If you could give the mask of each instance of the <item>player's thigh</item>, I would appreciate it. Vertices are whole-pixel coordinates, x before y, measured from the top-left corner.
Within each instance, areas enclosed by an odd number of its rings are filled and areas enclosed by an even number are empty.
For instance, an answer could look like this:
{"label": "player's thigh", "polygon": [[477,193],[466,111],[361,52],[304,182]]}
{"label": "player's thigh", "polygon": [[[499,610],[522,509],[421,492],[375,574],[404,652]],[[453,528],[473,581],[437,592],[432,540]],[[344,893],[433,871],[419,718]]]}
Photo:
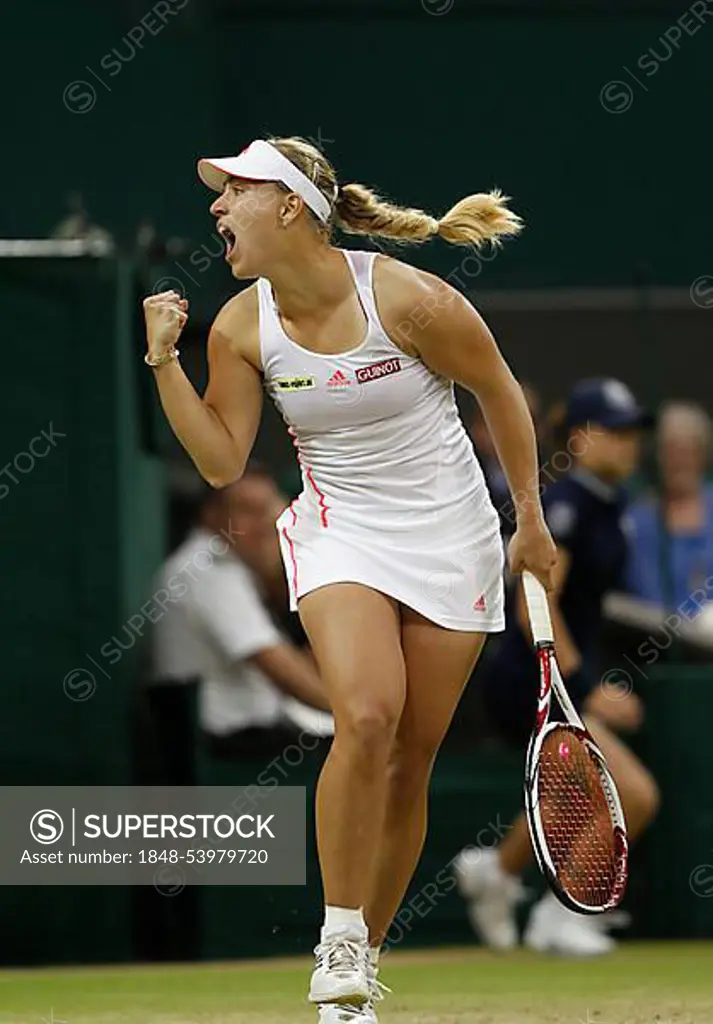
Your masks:
{"label": "player's thigh", "polygon": [[656,807],[658,803],[658,788],[651,774],[638,758],[612,730],[593,715],[585,715],[585,721],[587,726],[603,754],[623,799],[628,795],[640,803]]}
{"label": "player's thigh", "polygon": [[447,730],[464,689],[484,645],[486,634],[451,630],[439,626],[410,609],[404,609],[402,615],[401,638],[406,670],[406,698],[397,733],[397,742],[416,757],[426,758],[435,754]]}
{"label": "player's thigh", "polygon": [[406,686],[404,659],[401,644],[400,612],[397,603],[378,591],[357,583],[335,583],[313,590],[299,601],[299,614],[331,702],[337,728],[343,722],[367,718],[382,718],[386,724],[398,722],[405,700]]}

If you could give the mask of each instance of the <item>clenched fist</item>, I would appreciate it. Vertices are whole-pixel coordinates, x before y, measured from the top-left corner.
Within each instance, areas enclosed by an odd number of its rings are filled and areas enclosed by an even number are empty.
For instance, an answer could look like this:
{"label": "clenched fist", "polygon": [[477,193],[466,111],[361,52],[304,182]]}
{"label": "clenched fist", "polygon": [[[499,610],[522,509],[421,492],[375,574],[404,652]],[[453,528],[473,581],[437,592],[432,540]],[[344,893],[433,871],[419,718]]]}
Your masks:
{"label": "clenched fist", "polygon": [[188,301],[174,291],[169,291],[146,297],[143,303],[147,334],[148,353],[151,358],[158,358],[175,346],[188,318]]}

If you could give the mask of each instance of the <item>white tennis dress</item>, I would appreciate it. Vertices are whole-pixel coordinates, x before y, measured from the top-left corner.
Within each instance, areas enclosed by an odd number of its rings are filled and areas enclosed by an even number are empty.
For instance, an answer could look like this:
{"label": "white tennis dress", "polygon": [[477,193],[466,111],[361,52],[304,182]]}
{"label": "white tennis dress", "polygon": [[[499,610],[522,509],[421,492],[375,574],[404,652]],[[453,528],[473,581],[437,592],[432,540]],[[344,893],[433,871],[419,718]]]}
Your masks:
{"label": "white tennis dress", "polygon": [[349,581],[363,584],[394,598],[442,627],[456,630],[494,632],[503,629],[503,554],[498,517],[492,505],[480,467],[457,411],[452,383],[429,370],[419,359],[405,354],[389,338],[380,321],[374,298],[372,279],[375,253],[343,250],[368,322],[367,334],[358,346],[345,353],[325,355],[311,352],[290,339],[282,327],[268,280],[258,279],[261,353],[266,387],[289,428],[301,467],[303,491],[276,522],[294,612],[299,598],[326,584]]}

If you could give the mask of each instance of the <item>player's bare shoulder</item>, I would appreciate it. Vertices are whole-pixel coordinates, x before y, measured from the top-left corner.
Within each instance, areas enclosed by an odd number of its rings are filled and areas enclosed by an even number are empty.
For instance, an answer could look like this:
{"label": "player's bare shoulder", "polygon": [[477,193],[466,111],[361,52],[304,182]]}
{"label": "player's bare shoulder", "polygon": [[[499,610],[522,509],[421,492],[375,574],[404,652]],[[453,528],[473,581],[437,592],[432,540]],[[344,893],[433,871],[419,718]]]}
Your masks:
{"label": "player's bare shoulder", "polygon": [[211,354],[222,355],[230,353],[239,356],[260,372],[262,371],[259,336],[259,302],[256,282],[228,300],[219,311],[211,327],[208,344]]}
{"label": "player's bare shoulder", "polygon": [[419,356],[413,339],[437,317],[438,313],[462,299],[459,292],[435,275],[392,258],[380,255],[375,259],[374,272],[374,295],[381,322],[394,343],[409,355]]}

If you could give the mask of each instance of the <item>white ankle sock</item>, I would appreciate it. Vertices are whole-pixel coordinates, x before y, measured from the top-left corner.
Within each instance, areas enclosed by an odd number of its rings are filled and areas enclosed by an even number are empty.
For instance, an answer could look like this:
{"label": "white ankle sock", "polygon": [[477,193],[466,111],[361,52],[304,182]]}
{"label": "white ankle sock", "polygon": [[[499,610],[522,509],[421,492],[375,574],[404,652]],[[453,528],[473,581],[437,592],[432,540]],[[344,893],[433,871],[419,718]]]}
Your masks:
{"label": "white ankle sock", "polygon": [[370,962],[373,967],[378,969],[380,952],[381,946],[371,946],[369,949],[369,956]]}
{"label": "white ankle sock", "polygon": [[489,883],[502,881],[504,875],[497,850],[493,849],[471,848],[466,851],[465,863],[466,869],[470,867],[474,874]]}
{"label": "white ankle sock", "polygon": [[499,850],[494,850],[491,864],[491,868],[494,877],[496,877],[500,880],[517,877],[505,871],[502,865]]}
{"label": "white ankle sock", "polygon": [[322,934],[324,935],[335,930],[347,927],[363,933],[365,939],[367,935],[367,930],[362,908],[355,909],[331,906],[327,905],[325,908],[325,914],[324,925],[322,929]]}

